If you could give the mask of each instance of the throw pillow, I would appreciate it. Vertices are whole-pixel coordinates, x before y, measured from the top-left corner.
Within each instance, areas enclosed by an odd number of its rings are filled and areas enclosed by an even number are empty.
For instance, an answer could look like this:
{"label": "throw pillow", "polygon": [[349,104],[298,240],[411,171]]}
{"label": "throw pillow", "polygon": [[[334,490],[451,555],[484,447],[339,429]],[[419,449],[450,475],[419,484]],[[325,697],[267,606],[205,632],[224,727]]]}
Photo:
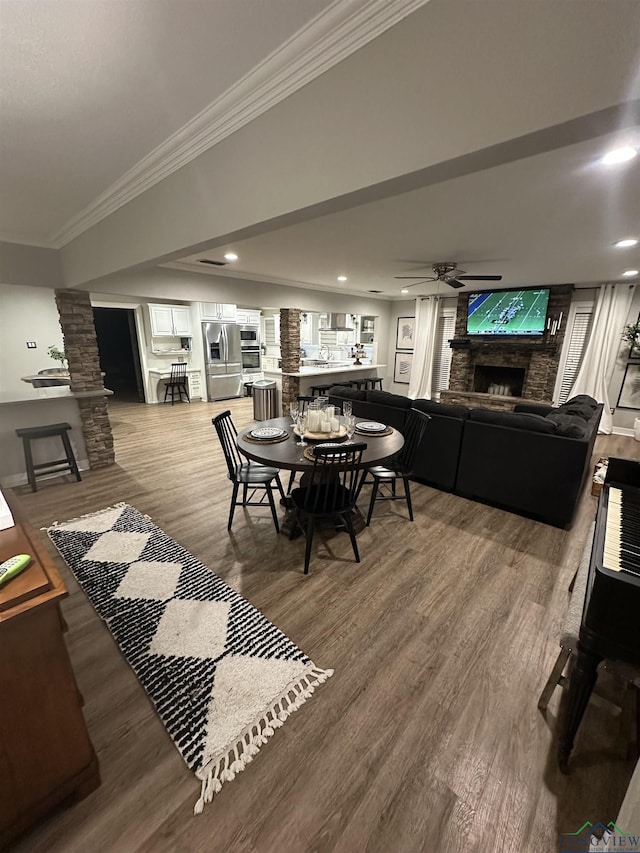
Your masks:
{"label": "throw pillow", "polygon": [[584,438],[587,434],[588,430],[584,419],[578,415],[572,415],[560,412],[553,412],[546,416],[548,420],[552,420],[557,425],[557,434],[568,437],[579,438]]}
{"label": "throw pillow", "polygon": [[569,399],[565,405],[575,404],[580,405],[589,405],[593,411],[598,407],[598,403],[595,399],[588,395],[582,394]]}
{"label": "throw pillow", "polygon": [[534,414],[506,412],[480,408],[471,410],[470,415],[470,420],[503,426],[518,429],[550,434],[555,433],[557,428],[555,423],[540,415]]}
{"label": "throw pillow", "polygon": [[579,416],[585,421],[590,420],[593,415],[594,411],[588,404],[573,404],[568,402],[558,407],[558,412],[566,415]]}

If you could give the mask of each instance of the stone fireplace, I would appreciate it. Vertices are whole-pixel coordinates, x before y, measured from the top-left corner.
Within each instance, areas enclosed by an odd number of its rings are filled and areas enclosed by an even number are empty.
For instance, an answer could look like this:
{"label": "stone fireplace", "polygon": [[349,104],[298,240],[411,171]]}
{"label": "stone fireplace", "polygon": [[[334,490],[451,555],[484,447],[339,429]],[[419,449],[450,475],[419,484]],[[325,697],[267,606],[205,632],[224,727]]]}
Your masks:
{"label": "stone fireplace", "polygon": [[478,392],[504,396],[521,397],[526,375],[526,370],[520,367],[516,367],[476,364],[474,372],[473,391]]}
{"label": "stone fireplace", "polygon": [[563,320],[556,334],[552,336],[550,327],[541,338],[502,337],[498,340],[487,337],[466,336],[466,326],[468,294],[459,294],[456,322],[455,338],[450,342],[453,351],[448,391],[441,392],[441,401],[472,406],[488,406],[492,408],[512,409],[514,404],[521,401],[551,403],[553,395],[566,324],[574,285],[557,285],[550,288],[548,317],[558,319],[562,313]]}

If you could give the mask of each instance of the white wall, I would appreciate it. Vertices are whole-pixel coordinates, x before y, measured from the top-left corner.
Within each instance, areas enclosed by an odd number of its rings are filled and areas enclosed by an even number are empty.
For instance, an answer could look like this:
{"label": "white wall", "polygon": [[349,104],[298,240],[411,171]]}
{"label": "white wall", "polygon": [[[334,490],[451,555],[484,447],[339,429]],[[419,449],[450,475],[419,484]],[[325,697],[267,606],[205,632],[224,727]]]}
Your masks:
{"label": "white wall", "polygon": [[[23,390],[25,386],[19,377],[37,373],[40,369],[60,367],[60,363],[52,359],[47,352],[48,347],[54,345],[62,350],[63,338],[53,290],[40,287],[0,285],[0,390],[11,392]],[[36,341],[37,349],[27,349],[26,341]]]}
{"label": "white wall", "polygon": [[[632,429],[635,418],[640,417],[640,409],[617,408],[616,406],[624,379],[629,350],[629,346],[621,340],[608,390],[610,405],[614,408],[613,417],[613,428]],[[640,316],[640,288],[636,288],[625,324],[635,324]]]}

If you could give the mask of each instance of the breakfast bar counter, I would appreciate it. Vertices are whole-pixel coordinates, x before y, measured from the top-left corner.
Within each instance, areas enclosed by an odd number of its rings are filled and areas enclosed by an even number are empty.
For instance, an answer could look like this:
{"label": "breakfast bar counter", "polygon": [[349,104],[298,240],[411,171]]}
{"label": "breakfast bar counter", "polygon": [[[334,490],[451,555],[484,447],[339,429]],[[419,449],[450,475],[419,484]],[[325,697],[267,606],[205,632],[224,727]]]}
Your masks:
{"label": "breakfast bar counter", "polygon": [[[16,429],[41,426],[63,422],[69,423],[72,428],[69,435],[79,469],[87,469],[89,465],[78,404],[78,400],[110,396],[113,392],[104,388],[97,390],[74,392],[67,386],[34,388],[25,382],[24,387],[14,391],[0,391],[0,480],[3,486],[12,487],[26,483],[27,479],[22,441],[16,434]],[[34,443],[34,462],[57,458],[60,454],[60,441],[54,438],[43,438]]]}
{"label": "breakfast bar counter", "polygon": [[372,378],[379,375],[378,371],[387,365],[378,363],[357,365],[343,362],[331,367],[317,366],[304,366],[295,372],[286,372],[279,370],[264,370],[264,377],[275,381],[279,390],[279,397],[281,397],[282,376],[298,377],[300,381],[299,394],[304,395],[310,395],[312,386],[319,384],[319,377],[326,377],[324,384],[336,384],[351,380]]}

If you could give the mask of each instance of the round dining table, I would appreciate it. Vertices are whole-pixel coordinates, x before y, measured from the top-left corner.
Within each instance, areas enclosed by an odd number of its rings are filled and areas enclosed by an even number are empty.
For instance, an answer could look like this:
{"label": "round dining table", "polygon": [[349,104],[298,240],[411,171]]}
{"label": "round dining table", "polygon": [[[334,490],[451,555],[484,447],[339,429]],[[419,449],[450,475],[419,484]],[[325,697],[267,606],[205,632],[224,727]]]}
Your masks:
{"label": "round dining table", "polygon": [[[237,436],[237,445],[243,455],[252,460],[265,465],[284,469],[304,472],[313,468],[314,462],[304,455],[304,450],[322,442],[318,441],[306,440],[306,446],[298,446],[299,436],[293,432],[293,424],[289,417],[281,417],[250,425],[242,430]],[[360,467],[364,469],[383,462],[398,453],[404,445],[404,436],[395,428],[390,435],[362,435],[355,432],[352,443],[366,443],[367,447],[363,452]],[[287,430],[288,439],[275,443],[245,439],[247,434],[258,427],[277,427]],[[367,419],[357,418],[355,423],[366,422]]]}

